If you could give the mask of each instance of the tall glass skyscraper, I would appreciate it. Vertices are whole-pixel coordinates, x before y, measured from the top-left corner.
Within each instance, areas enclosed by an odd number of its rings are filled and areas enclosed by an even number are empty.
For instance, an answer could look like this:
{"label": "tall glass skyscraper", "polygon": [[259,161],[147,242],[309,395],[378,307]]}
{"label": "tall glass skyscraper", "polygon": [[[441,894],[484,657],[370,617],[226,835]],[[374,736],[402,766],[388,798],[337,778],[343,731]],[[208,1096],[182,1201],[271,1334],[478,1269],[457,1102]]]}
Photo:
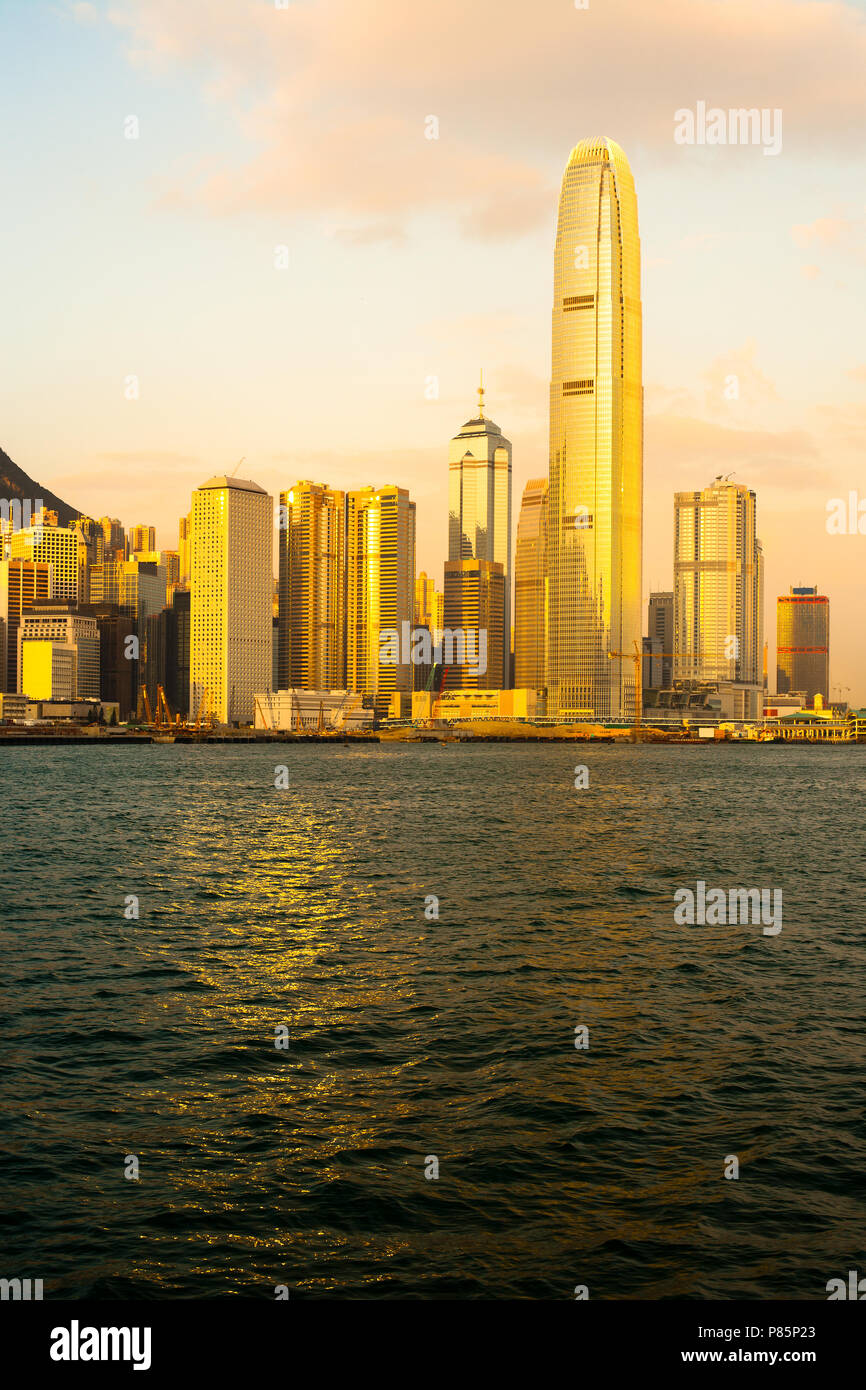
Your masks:
{"label": "tall glass skyscraper", "polygon": [[548,636],[548,712],[562,719],[633,717],[636,697],[633,661],[609,658],[609,651],[631,652],[642,634],[641,577],[643,462],[642,317],[640,295],[640,252],[635,186],[624,151],[610,139],[589,139],[574,147],[563,177],[555,251],[550,420],[548,554],[549,591]]}
{"label": "tall glass skyscraper", "polygon": [[[446,582],[446,594],[464,594],[458,607],[445,603],[445,626],[454,628],[465,625],[466,615],[474,605],[480,613],[490,608],[480,589],[500,594],[495,622],[500,636],[496,641],[500,655],[495,667],[491,661],[487,679],[490,688],[506,688],[510,685],[511,609],[512,446],[494,422],[484,416],[483,391],[480,387],[478,415],[465,424],[449,445],[449,563],[475,560],[479,564],[451,571],[451,583]],[[471,601],[465,592],[474,573],[480,587]],[[495,566],[500,564],[503,581],[501,588],[493,575]],[[458,679],[455,671],[448,682]],[[458,573],[462,576],[460,584],[455,580]],[[487,639],[492,650],[494,638]]]}

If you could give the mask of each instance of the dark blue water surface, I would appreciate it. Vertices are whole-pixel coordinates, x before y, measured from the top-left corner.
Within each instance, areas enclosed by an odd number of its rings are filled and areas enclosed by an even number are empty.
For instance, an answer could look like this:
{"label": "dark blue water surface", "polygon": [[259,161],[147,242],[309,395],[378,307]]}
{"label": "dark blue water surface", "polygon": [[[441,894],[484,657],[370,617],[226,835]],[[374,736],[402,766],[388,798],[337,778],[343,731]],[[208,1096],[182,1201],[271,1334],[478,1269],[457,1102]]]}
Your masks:
{"label": "dark blue water surface", "polygon": [[[1,1276],[43,1277],[46,1297],[271,1297],[281,1284],[295,1297],[572,1298],[579,1283],[595,1298],[826,1298],[825,1284],[864,1261],[864,1012],[866,747],[394,745],[101,746],[0,749],[3,983]],[[783,889],[783,931],[771,938],[758,926],[675,926],[673,892],[701,878],[711,886]],[[589,766],[590,789],[574,789],[575,763]],[[274,767],[289,767],[289,790],[274,789]],[[439,897],[439,920],[424,919],[426,895]],[[139,920],[123,917],[127,894],[140,899]],[[727,1155],[739,1158],[740,1179],[724,1179]],[[126,1155],[138,1158],[139,1180],[124,1177]],[[589,1050],[574,1048],[578,1026],[589,1027]],[[274,1047],[278,1026],[289,1029],[289,1050]]]}

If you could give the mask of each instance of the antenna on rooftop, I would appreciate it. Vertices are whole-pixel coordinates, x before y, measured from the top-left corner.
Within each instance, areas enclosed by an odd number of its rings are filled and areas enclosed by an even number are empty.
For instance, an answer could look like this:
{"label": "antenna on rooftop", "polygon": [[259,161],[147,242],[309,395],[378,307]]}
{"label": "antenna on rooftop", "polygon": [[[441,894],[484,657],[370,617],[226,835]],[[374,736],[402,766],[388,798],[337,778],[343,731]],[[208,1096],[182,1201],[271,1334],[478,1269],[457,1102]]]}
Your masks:
{"label": "antenna on rooftop", "polygon": [[245,460],[245,455],[240,459],[239,459],[230,477],[234,477],[237,471],[240,466]]}

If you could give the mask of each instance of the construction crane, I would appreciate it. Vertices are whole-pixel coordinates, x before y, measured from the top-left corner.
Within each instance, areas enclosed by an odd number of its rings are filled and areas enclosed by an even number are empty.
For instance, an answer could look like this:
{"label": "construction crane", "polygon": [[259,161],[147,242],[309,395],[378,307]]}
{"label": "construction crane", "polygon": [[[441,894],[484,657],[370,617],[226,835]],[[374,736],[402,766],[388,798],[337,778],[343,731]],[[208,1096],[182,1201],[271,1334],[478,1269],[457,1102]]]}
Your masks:
{"label": "construction crane", "polygon": [[262,725],[264,729],[273,729],[274,725],[271,719],[267,717],[257,695],[254,695],[254,703],[262,718]]}
{"label": "construction crane", "polygon": [[143,707],[146,714],[146,722],[149,727],[155,724],[146,686],[143,682],[140,687],[136,716],[137,721],[140,721],[141,712]]}
{"label": "construction crane", "polygon": [[201,719],[206,706],[210,716],[211,726],[213,726],[213,711],[210,704],[210,695],[209,688],[205,687],[200,701],[198,707],[195,721],[193,727],[195,731],[199,731],[201,727]]}
{"label": "construction crane", "polygon": [[642,717],[642,664],[645,655],[651,658],[660,659],[674,659],[675,654],[662,652],[643,652],[642,645],[635,638],[633,642],[634,652],[611,651],[607,652],[608,658],[630,660],[634,663],[635,671],[635,712],[632,733],[633,742],[639,742]]}
{"label": "construction crane", "polygon": [[161,720],[161,716],[164,715],[165,723],[165,728],[170,729],[173,725],[178,728],[180,724],[180,714],[173,718],[171,710],[166,697],[164,688],[161,684],[157,684],[157,701],[156,728],[162,727]]}

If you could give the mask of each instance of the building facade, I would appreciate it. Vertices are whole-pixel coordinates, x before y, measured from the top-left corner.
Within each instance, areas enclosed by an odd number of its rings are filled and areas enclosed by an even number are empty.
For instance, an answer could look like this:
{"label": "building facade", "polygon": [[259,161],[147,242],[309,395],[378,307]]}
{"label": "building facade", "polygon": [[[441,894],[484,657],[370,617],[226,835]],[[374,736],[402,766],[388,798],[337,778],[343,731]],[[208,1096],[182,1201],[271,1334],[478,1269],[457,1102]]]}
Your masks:
{"label": "building facade", "polygon": [[[72,604],[60,601],[37,604],[23,614],[18,633],[18,692],[32,698],[87,699],[100,699],[100,642],[96,619],[91,613],[79,613]],[[39,687],[35,690],[27,689],[28,678]],[[64,653],[55,660],[54,649]]]}
{"label": "building facade", "polygon": [[10,558],[32,560],[51,564],[53,568],[53,598],[75,603],[79,601],[79,544],[82,538],[76,530],[59,528],[55,525],[39,524],[14,532],[11,538]]}
{"label": "building facade", "polygon": [[447,561],[444,568],[444,606],[446,642],[450,641],[450,655],[443,653],[446,670],[444,689],[505,689],[504,640],[503,625],[507,608],[504,597],[505,577],[501,563],[476,558]]}
{"label": "building facade", "polygon": [[652,659],[649,665],[650,680],[644,679],[645,688],[670,689],[673,681],[674,623],[674,591],[650,591],[648,607],[647,631]]}
{"label": "building facade", "polygon": [[634,181],[624,152],[610,139],[590,139],[574,147],[562,180],[554,261],[548,517],[548,712],[561,720],[632,718],[638,697],[632,659],[611,658],[609,652],[631,652],[642,634],[641,607],[643,448],[642,327],[638,218]]}

